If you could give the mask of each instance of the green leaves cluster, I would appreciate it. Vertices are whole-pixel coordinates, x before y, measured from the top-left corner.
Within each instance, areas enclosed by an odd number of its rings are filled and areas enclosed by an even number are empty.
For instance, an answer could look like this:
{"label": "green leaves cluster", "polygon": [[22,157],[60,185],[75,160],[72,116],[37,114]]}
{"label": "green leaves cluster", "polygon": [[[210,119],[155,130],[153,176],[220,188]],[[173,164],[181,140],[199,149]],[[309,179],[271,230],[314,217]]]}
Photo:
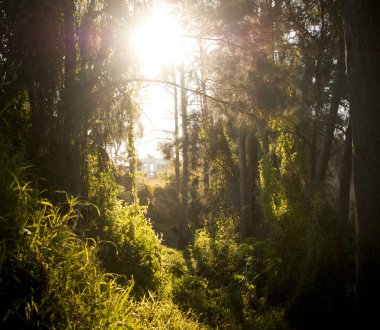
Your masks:
{"label": "green leaves cluster", "polygon": [[[21,167],[12,168],[8,163],[8,168],[4,170],[4,176],[0,187],[1,195],[10,202],[1,218],[0,227],[0,326],[5,328],[74,329],[202,329],[195,315],[189,312],[182,312],[171,300],[169,291],[167,296],[158,298],[147,289],[156,289],[168,275],[161,266],[162,246],[144,216],[142,208],[137,205],[126,206],[114,199],[111,204],[107,204],[107,220],[112,221],[112,225],[102,227],[113,241],[105,241],[106,234],[100,239],[90,235],[95,232],[89,228],[82,230],[84,223],[96,223],[104,210],[90,203],[73,198],[63,193],[59,203],[54,203],[43,197],[25,179],[31,176],[28,169]],[[114,248],[107,259],[102,259],[108,242]],[[115,274],[110,273],[105,261],[116,264]],[[141,295],[132,294],[133,288],[137,288]],[[90,221],[88,215],[95,218]]]}
{"label": "green leaves cluster", "polygon": [[262,278],[266,276],[268,266],[262,262],[264,243],[256,240],[249,240],[239,245],[239,235],[237,218],[220,215],[215,226],[207,229],[201,229],[196,232],[193,242],[185,256],[187,266],[174,281],[173,290],[174,300],[185,310],[190,308],[201,314],[201,319],[214,327],[223,327],[229,329],[237,329],[254,328],[258,326],[268,329],[286,329],[287,325],[283,318],[283,311],[268,307],[257,291],[257,285],[261,286]]}

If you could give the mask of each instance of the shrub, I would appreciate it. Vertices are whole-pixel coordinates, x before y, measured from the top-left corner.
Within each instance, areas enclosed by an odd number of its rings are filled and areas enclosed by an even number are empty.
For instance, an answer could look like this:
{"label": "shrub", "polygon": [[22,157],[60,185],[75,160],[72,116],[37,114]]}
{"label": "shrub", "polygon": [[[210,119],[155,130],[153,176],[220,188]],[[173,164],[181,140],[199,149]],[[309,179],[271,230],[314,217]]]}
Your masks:
{"label": "shrub", "polygon": [[239,262],[240,261],[236,258],[238,249],[238,219],[231,217],[220,216],[220,217],[216,219],[214,228],[208,229],[204,228],[197,231],[195,235],[193,243],[190,249],[190,252],[193,259],[196,271],[207,276],[217,278],[221,281],[228,280],[234,272]]}
{"label": "shrub", "polygon": [[136,286],[143,293],[149,290],[156,290],[160,284],[161,263],[162,247],[159,239],[153,230],[150,224],[145,217],[143,208],[138,205],[123,205],[121,201],[116,201],[112,208],[106,212],[107,219],[101,235],[103,241],[101,245],[99,253],[104,267],[111,272],[124,275],[135,280]]}
{"label": "shrub", "polygon": [[[77,225],[81,219],[79,210],[95,207],[67,196],[65,204],[55,205],[48,200],[42,198],[26,183],[13,174],[13,181],[7,178],[11,186],[1,187],[3,195],[11,194],[13,203],[8,206],[8,212],[2,215],[0,226],[0,233],[5,227],[10,236],[0,240],[0,328],[27,329],[25,328],[53,329],[205,329],[198,322],[196,316],[189,312],[181,312],[170,299],[153,299],[153,295],[141,300],[132,297],[131,293],[134,283],[121,276],[103,272],[97,256],[101,246],[96,240],[79,235]],[[160,258],[159,241],[139,210],[119,205],[120,209],[114,209],[114,216],[118,215],[120,221],[126,217],[131,221],[118,224],[122,241],[121,246],[130,245],[136,250],[141,249],[141,253],[131,261],[130,267],[139,259],[141,264],[136,266],[139,270],[142,265],[157,270]],[[123,229],[128,229],[127,236],[123,236]],[[154,250],[156,254],[149,254]]]}

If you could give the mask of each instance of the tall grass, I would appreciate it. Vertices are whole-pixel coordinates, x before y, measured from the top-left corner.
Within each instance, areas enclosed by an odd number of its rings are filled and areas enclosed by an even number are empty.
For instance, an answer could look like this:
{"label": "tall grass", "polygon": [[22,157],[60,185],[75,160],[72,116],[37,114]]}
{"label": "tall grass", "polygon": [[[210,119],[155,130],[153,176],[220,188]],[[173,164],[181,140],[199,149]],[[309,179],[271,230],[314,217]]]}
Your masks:
{"label": "tall grass", "polygon": [[[18,171],[9,169],[6,173],[7,178],[2,180],[1,196],[10,202],[0,219],[1,238],[0,243],[0,328],[77,329],[198,329],[202,328],[193,314],[180,311],[169,298],[164,300],[156,298],[151,294],[141,299],[135,298],[131,293],[135,282],[120,275],[107,273],[103,270],[97,256],[100,246],[98,240],[78,235],[77,224],[81,219],[80,211],[81,207],[93,207],[88,204],[66,195],[66,202],[56,205],[38,195],[29,182],[24,180],[27,176],[21,174],[26,171],[20,167]],[[139,247],[149,243],[150,234],[143,231],[139,233]],[[144,235],[148,236],[148,243],[144,241]],[[155,263],[152,267],[158,267]]]}

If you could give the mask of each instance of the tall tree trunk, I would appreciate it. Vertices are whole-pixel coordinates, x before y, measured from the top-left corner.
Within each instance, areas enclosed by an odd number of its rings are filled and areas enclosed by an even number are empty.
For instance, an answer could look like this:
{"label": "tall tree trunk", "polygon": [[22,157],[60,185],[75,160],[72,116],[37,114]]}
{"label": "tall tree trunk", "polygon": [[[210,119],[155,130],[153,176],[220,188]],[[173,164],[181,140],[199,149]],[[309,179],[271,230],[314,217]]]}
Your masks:
{"label": "tall tree trunk", "polygon": [[324,58],[325,56],[324,51],[326,47],[325,35],[326,31],[325,26],[325,6],[324,1],[319,1],[320,13],[320,35],[316,43],[318,51],[315,61],[316,62],[315,69],[315,85],[316,93],[315,98],[316,98],[314,110],[315,114],[313,115],[315,116],[312,129],[311,148],[311,155],[310,159],[311,163],[310,169],[311,173],[311,177],[310,177],[313,189],[317,187],[316,185],[317,169],[318,152],[319,142],[319,137],[321,129],[321,124],[322,112],[324,104],[323,97],[325,77],[324,66]]}
{"label": "tall tree trunk", "polygon": [[129,172],[130,177],[131,181],[131,187],[133,203],[137,202],[136,178],[137,162],[135,144],[135,126],[133,110],[130,106],[127,111],[129,111],[128,115],[129,119],[128,143],[127,146],[129,165],[130,165]]}
{"label": "tall tree trunk", "polygon": [[182,216],[180,220],[179,229],[179,240],[178,245],[180,249],[183,249],[186,245],[188,241],[189,231],[189,223],[188,202],[189,168],[189,157],[188,153],[189,145],[188,127],[187,106],[187,101],[185,85],[185,76],[184,65],[182,65],[180,71],[181,99],[181,104],[182,126],[182,152],[183,164],[182,187]]}
{"label": "tall tree trunk", "polygon": [[314,188],[316,185],[317,159],[318,149],[319,137],[321,126],[321,116],[323,104],[323,89],[322,63],[322,55],[321,50],[317,57],[315,70],[316,100],[314,111],[315,111],[315,117],[313,122],[312,131],[311,145],[310,168],[310,179]]}
{"label": "tall tree trunk", "polygon": [[248,143],[247,148],[247,171],[248,175],[247,182],[247,194],[248,214],[249,229],[248,227],[249,234],[255,237],[260,237],[262,233],[260,213],[260,208],[258,198],[258,184],[257,186],[259,171],[258,167],[259,161],[259,143],[256,136],[254,132],[251,131],[247,138]]}
{"label": "tall tree trunk", "polygon": [[74,31],[75,27],[74,18],[75,7],[74,2],[70,0],[66,0],[64,10],[65,56],[65,69],[64,82],[63,101],[64,135],[63,139],[64,143],[64,150],[66,161],[68,183],[66,188],[70,194],[77,196],[81,194],[81,169],[79,136],[81,124],[81,119],[78,99],[79,99],[78,86],[76,83],[76,75],[75,73],[77,60],[76,56],[75,35]]}
{"label": "tall tree trunk", "polygon": [[239,182],[240,192],[240,239],[242,240],[248,237],[248,230],[249,226],[248,221],[248,205],[247,182],[247,170],[246,147],[246,134],[244,128],[240,127],[238,136],[239,154],[239,166],[240,178]]}
{"label": "tall tree trunk", "polygon": [[352,161],[352,137],[351,124],[349,124],[347,130],[339,177],[339,210],[337,228],[337,260],[336,264],[337,276],[337,300],[336,298],[339,322],[347,322],[346,312],[347,304],[346,298],[347,292],[346,293],[347,275],[347,252],[348,244],[349,222],[349,213],[350,191],[351,183]]}
{"label": "tall tree trunk", "polygon": [[322,148],[316,173],[316,186],[320,186],[323,182],[325,178],[327,170],[328,162],[330,158],[332,144],[334,139],[334,134],[337,115],[341,99],[343,95],[345,83],[345,73],[344,50],[344,43],[342,38],[339,42],[339,46],[338,61],[334,81],[333,89],[331,98],[330,107],[327,125],[325,132],[324,137]]}
{"label": "tall tree trunk", "polygon": [[33,81],[28,87],[28,91],[31,108],[31,126],[29,136],[27,143],[27,149],[29,158],[33,163],[38,164],[40,152],[44,142],[43,139],[43,131],[46,130],[45,115],[44,113],[45,109],[41,105],[43,97],[41,91],[35,88]]}
{"label": "tall tree trunk", "polygon": [[176,205],[177,223],[180,224],[181,215],[181,211],[180,194],[181,194],[180,187],[180,156],[179,137],[178,104],[178,93],[176,83],[176,74],[173,70],[173,80],[174,86],[173,84],[174,100],[174,121],[175,125],[174,136],[175,158],[175,177],[176,199]]}
{"label": "tall tree trunk", "polygon": [[[208,112],[207,91],[205,69],[205,57],[202,39],[200,37],[199,41],[200,59],[201,83],[202,98],[201,99],[202,123],[202,128],[204,131],[205,136],[207,136],[206,132],[208,131],[209,125]],[[207,197],[209,189],[209,171],[210,166],[209,163],[209,159],[207,150],[208,146],[207,140],[206,142],[205,149],[207,149],[203,153],[203,176],[204,196]]]}
{"label": "tall tree trunk", "polygon": [[[25,85],[28,94],[30,105],[30,125],[28,129],[28,138],[26,142],[26,150],[28,158],[36,167],[38,175],[46,179],[44,187],[56,189],[62,187],[55,184],[60,178],[57,174],[59,166],[62,162],[62,156],[56,153],[61,150],[58,143],[59,139],[57,124],[60,118],[57,107],[58,94],[60,82],[59,72],[62,64],[62,54],[58,51],[61,41],[57,36],[60,27],[54,22],[60,15],[60,11],[53,11],[43,2],[31,4],[30,2],[21,4],[22,11],[26,13],[29,18],[17,23],[20,29],[15,31],[15,45],[18,50],[20,58],[20,77]],[[5,54],[3,60],[12,62],[12,58]],[[49,34],[44,33],[48,28]]]}
{"label": "tall tree trunk", "polygon": [[380,0],[344,0],[343,5],[343,17],[345,29],[347,61],[350,87],[350,94],[352,121],[354,182],[356,202],[357,242],[357,306],[360,328],[370,328],[371,322],[378,323],[378,303],[380,295],[380,161],[380,86],[379,82],[380,72]]}

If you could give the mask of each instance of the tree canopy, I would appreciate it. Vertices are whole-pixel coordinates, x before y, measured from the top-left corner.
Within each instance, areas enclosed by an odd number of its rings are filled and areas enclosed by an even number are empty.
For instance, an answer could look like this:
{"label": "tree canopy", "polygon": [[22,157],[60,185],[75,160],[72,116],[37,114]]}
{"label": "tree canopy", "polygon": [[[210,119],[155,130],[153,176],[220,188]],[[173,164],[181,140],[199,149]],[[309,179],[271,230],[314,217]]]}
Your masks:
{"label": "tree canopy", "polygon": [[[306,329],[366,327],[376,321],[380,268],[380,174],[380,93],[377,79],[380,69],[380,2],[367,0],[238,0],[196,1],[174,0],[10,0],[0,1],[0,328],[77,329]],[[161,159],[141,157],[141,139],[148,130],[147,118],[159,131]],[[159,116],[169,116],[164,128]]]}

